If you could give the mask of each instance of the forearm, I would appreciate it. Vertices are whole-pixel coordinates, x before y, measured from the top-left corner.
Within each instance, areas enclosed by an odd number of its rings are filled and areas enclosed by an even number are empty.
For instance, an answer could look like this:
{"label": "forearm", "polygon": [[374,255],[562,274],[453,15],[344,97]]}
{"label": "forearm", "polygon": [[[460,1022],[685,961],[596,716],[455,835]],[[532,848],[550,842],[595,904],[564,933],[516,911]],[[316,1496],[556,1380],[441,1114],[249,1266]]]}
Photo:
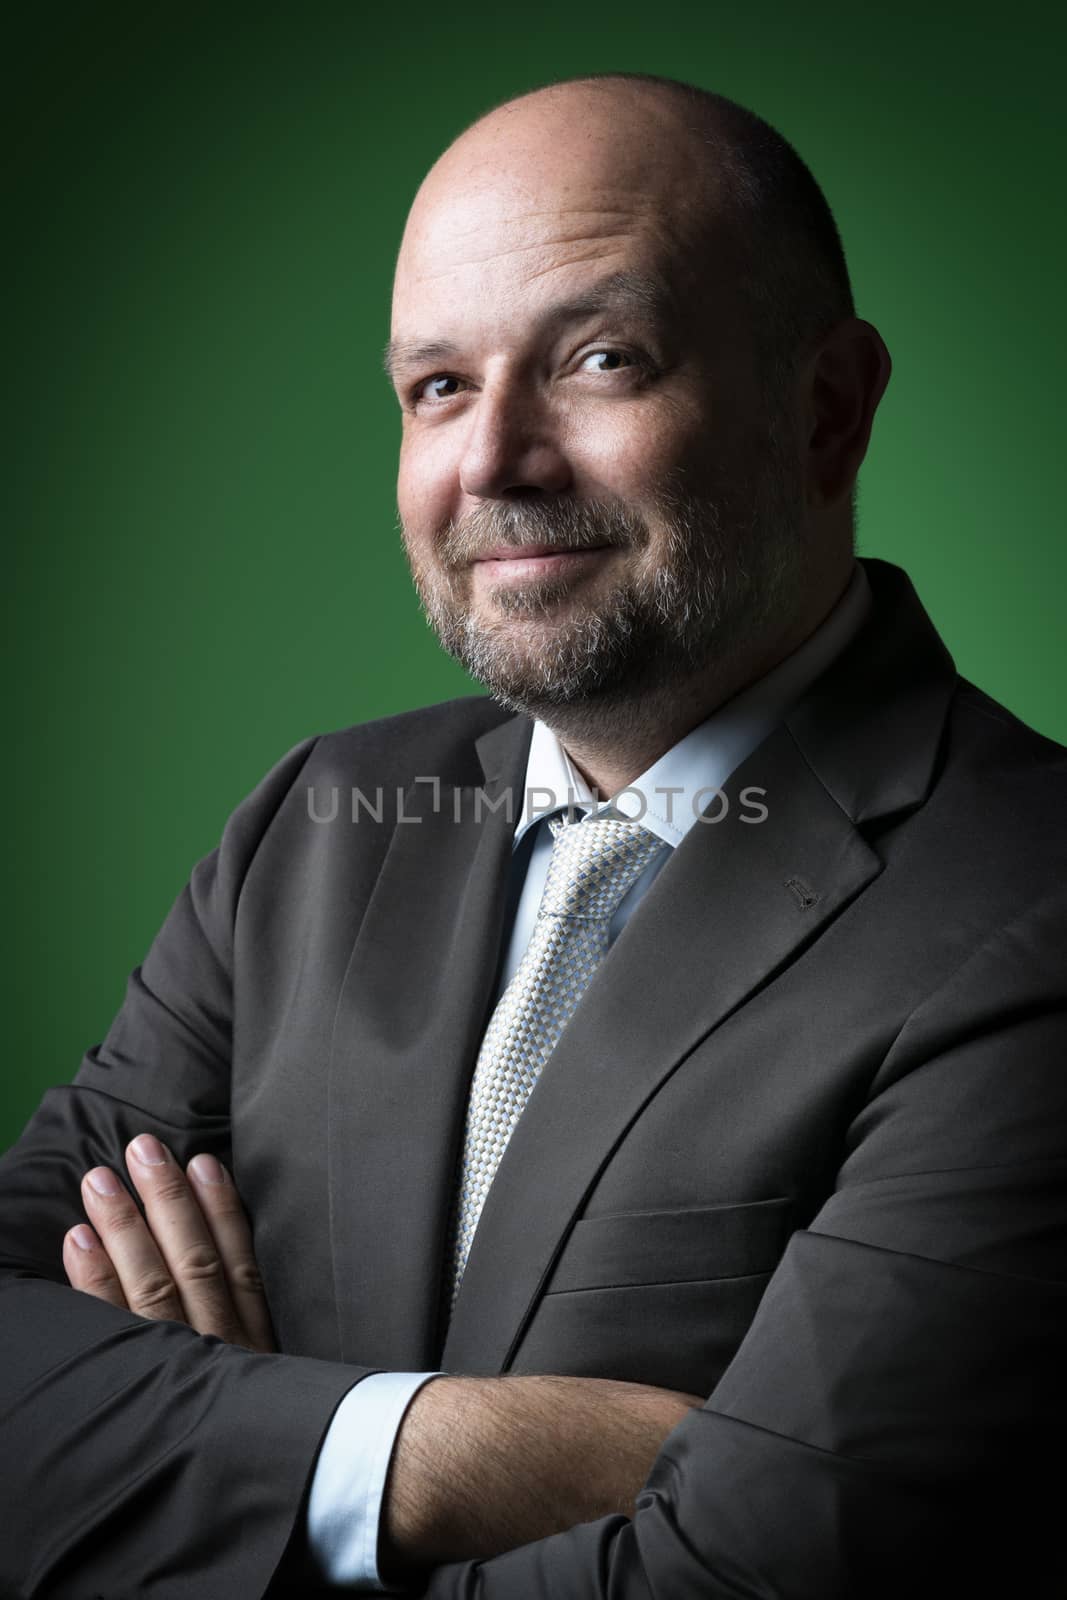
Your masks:
{"label": "forearm", "polygon": [[0,1504],[18,1509],[0,1544],[0,1594],[47,1594],[59,1600],[140,1592],[138,1574],[166,1570],[174,1600],[202,1600],[206,1594],[261,1595],[277,1567],[300,1512],[301,1497],[331,1415],[361,1369],[297,1357],[259,1354],[201,1336],[173,1322],[151,1322],[59,1284],[11,1275],[0,1280]]}
{"label": "forearm", "polygon": [[610,1513],[629,1514],[665,1437],[701,1399],[671,1391],[616,1381],[548,1376],[477,1379],[448,1377],[432,1381],[415,1397],[398,1435],[383,1506],[381,1568],[385,1577],[448,1561],[484,1558]]}

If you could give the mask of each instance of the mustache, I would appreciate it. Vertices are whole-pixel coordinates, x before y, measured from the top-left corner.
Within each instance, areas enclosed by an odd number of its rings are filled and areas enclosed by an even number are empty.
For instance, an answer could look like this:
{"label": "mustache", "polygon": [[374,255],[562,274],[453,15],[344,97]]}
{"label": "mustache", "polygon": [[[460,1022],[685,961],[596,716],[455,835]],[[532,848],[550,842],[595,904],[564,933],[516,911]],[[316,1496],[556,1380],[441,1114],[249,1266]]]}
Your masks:
{"label": "mustache", "polygon": [[547,545],[570,551],[604,547],[640,547],[648,542],[649,528],[643,517],[625,505],[615,502],[548,499],[478,506],[459,522],[449,522],[440,538],[438,553],[442,564],[451,571],[465,567],[492,549]]}

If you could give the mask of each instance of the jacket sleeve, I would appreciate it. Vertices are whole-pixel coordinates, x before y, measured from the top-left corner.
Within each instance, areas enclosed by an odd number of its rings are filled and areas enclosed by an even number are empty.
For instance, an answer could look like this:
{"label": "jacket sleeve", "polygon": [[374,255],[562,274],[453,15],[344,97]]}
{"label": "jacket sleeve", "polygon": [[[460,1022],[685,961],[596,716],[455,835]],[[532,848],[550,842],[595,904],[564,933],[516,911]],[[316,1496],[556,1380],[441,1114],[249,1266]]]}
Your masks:
{"label": "jacket sleeve", "polygon": [[1023,1595],[1049,1600],[1067,1593],[1067,1544],[1062,1531],[1062,1450],[1067,1411],[1067,1005],[1063,972],[1067,911],[1061,892],[974,950],[948,982],[908,1019],[851,1120],[835,1191],[806,1229],[794,1233],[738,1352],[709,1399],[669,1435],[631,1516],[593,1522],[489,1561],[437,1568],[425,1593],[438,1600],[875,1600]]}
{"label": "jacket sleeve", "polygon": [[309,740],[284,758],[230,818],[219,848],[197,866],[141,966],[132,974],[122,1007],[104,1043],[88,1052],[72,1085],[50,1090],[17,1144],[0,1160],[0,1504],[7,1508],[0,1550],[0,1593],[24,1600],[123,1600],[145,1594],[164,1600],[250,1600],[264,1594],[297,1522],[321,1439],[343,1395],[364,1375],[361,1368],[290,1356],[251,1353],[172,1322],[149,1322],[69,1288],[61,1263],[62,1235],[83,1216],[78,1186],[87,1167],[106,1163],[123,1176],[125,1143],[141,1129],[157,1133],[183,1162],[204,1148],[229,1161],[229,1088],[234,923],[242,883],[260,841],[311,750]]}

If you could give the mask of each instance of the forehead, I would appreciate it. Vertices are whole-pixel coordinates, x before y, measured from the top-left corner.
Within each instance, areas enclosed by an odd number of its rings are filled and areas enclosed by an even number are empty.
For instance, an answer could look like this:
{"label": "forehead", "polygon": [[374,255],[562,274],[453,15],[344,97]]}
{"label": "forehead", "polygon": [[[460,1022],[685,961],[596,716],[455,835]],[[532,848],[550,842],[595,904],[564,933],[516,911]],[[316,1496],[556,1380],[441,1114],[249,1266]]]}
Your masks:
{"label": "forehead", "polygon": [[457,320],[503,311],[511,317],[525,310],[536,316],[558,300],[579,298],[608,275],[634,291],[629,297],[631,309],[663,310],[665,297],[652,294],[653,282],[670,288],[680,257],[654,209],[623,193],[560,197],[544,195],[532,205],[506,193],[486,192],[443,202],[405,238],[393,289],[393,337],[407,337],[412,321],[420,322],[427,316]]}
{"label": "forehead", "polygon": [[660,281],[676,300],[685,298],[687,282],[695,276],[696,242],[707,223],[706,185],[695,177],[691,145],[681,160],[686,140],[666,125],[660,108],[638,128],[626,129],[616,105],[610,120],[600,100],[590,110],[567,99],[508,117],[497,113],[454,145],[431,172],[413,204],[398,260],[393,302],[393,339],[411,340],[432,320],[477,321],[489,315],[540,315],[551,303],[580,294],[607,274],[629,273]]}

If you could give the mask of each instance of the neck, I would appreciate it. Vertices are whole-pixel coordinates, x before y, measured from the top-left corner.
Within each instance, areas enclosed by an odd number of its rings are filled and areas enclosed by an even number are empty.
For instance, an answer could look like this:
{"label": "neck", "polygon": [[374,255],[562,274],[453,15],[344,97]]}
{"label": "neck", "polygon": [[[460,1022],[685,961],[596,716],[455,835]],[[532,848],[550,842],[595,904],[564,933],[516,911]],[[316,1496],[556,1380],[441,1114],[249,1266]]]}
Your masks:
{"label": "neck", "polygon": [[829,614],[847,587],[849,573],[827,600],[825,596],[812,604],[775,638],[761,640],[761,647],[734,660],[717,660],[686,679],[656,686],[644,693],[609,703],[593,702],[549,708],[537,713],[558,737],[569,758],[598,798],[608,798],[628,786],[685,736],[743,690],[757,682],[804,643]]}
{"label": "neck", "polygon": [[717,692],[709,696],[705,685],[692,681],[674,684],[609,706],[599,705],[555,707],[540,717],[558,737],[570,761],[598,798],[608,798],[631,784],[657,760],[746,685],[739,682],[733,690],[721,683]]}

